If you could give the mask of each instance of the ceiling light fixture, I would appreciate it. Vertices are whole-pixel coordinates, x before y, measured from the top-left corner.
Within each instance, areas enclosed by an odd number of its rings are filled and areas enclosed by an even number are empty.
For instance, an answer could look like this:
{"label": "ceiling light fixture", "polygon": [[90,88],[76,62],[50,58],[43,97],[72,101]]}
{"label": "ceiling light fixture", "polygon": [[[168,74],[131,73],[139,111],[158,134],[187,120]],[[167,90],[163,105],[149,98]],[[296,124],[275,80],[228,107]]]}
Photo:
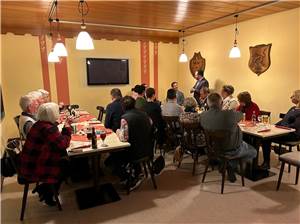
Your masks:
{"label": "ceiling light fixture", "polygon": [[[48,56],[48,62],[55,63],[60,61],[58,56],[57,55],[54,51],[53,46]],[[50,26],[50,30],[49,35],[52,40],[52,28],[51,30],[52,24],[52,19],[49,19]]]}
{"label": "ceiling light fixture", "polygon": [[179,57],[179,62],[184,63],[188,61],[188,58],[184,51],[184,43],[185,45],[184,33],[185,31],[183,30],[178,32],[182,32],[182,52]]}
{"label": "ceiling light fixture", "polygon": [[78,10],[80,14],[81,12],[82,20],[81,27],[82,31],[79,34],[76,40],[76,49],[79,50],[93,50],[94,48],[93,40],[92,39],[90,35],[85,31],[86,27],[85,23],[84,22],[84,16],[86,16],[88,14],[89,10],[87,2],[83,1],[85,0],[80,0],[78,6]]}
{"label": "ceiling light fixture", "polygon": [[[58,5],[58,1],[56,0],[53,3],[53,7],[55,8],[51,9],[56,11],[55,12],[56,19],[54,19],[56,23],[57,31],[56,29],[57,36],[56,43],[54,47],[54,51],[57,56],[62,57],[66,57],[68,54],[65,46],[61,38],[59,31],[59,21],[57,13]],[[49,19],[53,22],[53,19],[49,18]],[[54,11],[52,11],[53,14]]]}
{"label": "ceiling light fixture", "polygon": [[241,56],[240,49],[238,48],[237,41],[237,36],[239,33],[237,26],[237,23],[238,15],[233,16],[235,17],[236,21],[235,26],[236,24],[235,33],[235,38],[233,47],[230,51],[229,56],[229,58],[240,58]]}

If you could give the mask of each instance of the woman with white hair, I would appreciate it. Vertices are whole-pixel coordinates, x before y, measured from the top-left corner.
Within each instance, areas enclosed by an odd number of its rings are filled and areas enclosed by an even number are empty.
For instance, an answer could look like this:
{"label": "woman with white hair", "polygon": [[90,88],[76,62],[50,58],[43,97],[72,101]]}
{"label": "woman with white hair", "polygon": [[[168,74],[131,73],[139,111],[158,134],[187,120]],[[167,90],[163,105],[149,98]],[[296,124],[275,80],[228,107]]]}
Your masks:
{"label": "woman with white hair", "polygon": [[28,181],[44,183],[35,189],[39,194],[41,202],[43,199],[50,206],[55,205],[52,192],[49,184],[55,184],[57,192],[64,177],[63,159],[67,157],[67,152],[66,150],[69,146],[71,138],[71,130],[70,126],[71,120],[67,120],[64,127],[60,133],[56,124],[59,117],[59,108],[57,104],[52,102],[50,103],[46,103],[41,105],[38,110],[37,117],[38,121],[32,126],[30,131],[27,136],[27,138],[20,156],[20,174]]}
{"label": "woman with white hair", "polygon": [[[290,97],[293,104],[297,105],[292,107],[291,107],[287,113],[285,115],[282,120],[277,123],[276,125],[284,126],[285,127],[292,128],[296,129],[296,131],[287,135],[280,137],[276,138],[276,142],[277,140],[284,141],[296,141],[300,140],[300,90],[295,90],[297,91],[294,91],[291,97]],[[262,142],[264,161],[262,165],[262,167],[266,169],[270,169],[270,161],[271,141],[267,140]],[[275,138],[271,140],[275,141]]]}
{"label": "woman with white hair", "polygon": [[21,97],[19,101],[19,104],[22,110],[22,112],[19,118],[19,131],[22,137],[25,139],[29,131],[32,126],[36,121],[36,115],[35,117],[36,112],[35,107],[33,103],[33,96],[28,94],[26,95]]}

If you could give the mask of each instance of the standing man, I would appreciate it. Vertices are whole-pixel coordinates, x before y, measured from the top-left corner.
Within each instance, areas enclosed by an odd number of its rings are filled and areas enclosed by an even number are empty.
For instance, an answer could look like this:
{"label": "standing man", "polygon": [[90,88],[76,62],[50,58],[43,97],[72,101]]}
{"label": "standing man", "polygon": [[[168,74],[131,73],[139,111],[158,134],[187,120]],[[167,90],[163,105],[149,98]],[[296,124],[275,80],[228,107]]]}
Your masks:
{"label": "standing man", "polygon": [[180,91],[178,89],[178,82],[174,81],[176,82],[172,82],[171,85],[171,87],[176,91],[177,105],[178,103],[181,107],[183,105],[184,101],[185,97],[184,99],[184,94]]}
{"label": "standing man", "polygon": [[194,76],[197,81],[194,86],[190,91],[190,93],[193,93],[194,98],[197,100],[198,104],[199,106],[200,104],[200,99],[199,101],[200,95],[200,90],[202,87],[206,87],[209,88],[209,84],[207,80],[204,77],[204,71],[200,70],[195,72],[195,76]]}

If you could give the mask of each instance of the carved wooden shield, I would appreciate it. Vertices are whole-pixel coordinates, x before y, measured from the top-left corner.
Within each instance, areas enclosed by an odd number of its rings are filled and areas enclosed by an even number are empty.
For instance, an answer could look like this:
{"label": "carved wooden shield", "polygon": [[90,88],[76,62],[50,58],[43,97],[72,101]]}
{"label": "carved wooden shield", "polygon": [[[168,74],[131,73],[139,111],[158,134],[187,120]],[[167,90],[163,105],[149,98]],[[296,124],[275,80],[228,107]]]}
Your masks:
{"label": "carved wooden shield", "polygon": [[267,71],[271,64],[270,53],[272,44],[266,44],[268,45],[262,44],[261,45],[257,45],[253,47],[250,46],[249,48],[250,52],[250,57],[248,65],[251,70],[252,71],[258,75],[259,75]]}
{"label": "carved wooden shield", "polygon": [[191,60],[190,61],[189,65],[190,69],[190,71],[193,77],[194,77],[195,72],[201,69],[202,70],[204,71],[205,70],[205,66],[206,62],[205,63],[205,58],[202,57],[200,52],[197,53],[195,52]]}

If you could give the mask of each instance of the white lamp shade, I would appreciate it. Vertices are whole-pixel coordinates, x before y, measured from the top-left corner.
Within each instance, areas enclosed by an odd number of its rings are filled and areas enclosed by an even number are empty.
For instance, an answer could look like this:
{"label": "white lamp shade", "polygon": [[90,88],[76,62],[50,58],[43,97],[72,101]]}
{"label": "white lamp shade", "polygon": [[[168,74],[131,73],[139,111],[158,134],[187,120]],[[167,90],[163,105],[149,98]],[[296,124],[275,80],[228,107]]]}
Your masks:
{"label": "white lamp shade", "polygon": [[231,50],[229,54],[229,57],[232,58],[240,58],[241,56],[240,49],[236,46],[234,46]]}
{"label": "white lamp shade", "polygon": [[51,51],[48,56],[48,62],[55,62],[53,63],[58,62],[59,62],[59,58],[55,53],[54,51]]}
{"label": "white lamp shade", "polygon": [[179,56],[179,62],[182,62],[183,63],[188,61],[188,57],[187,56],[184,52],[180,54],[182,55]]}
{"label": "white lamp shade", "polygon": [[54,50],[53,50],[56,55],[60,57],[66,57],[68,54],[66,49],[63,43],[61,42],[57,42],[54,47]]}
{"label": "white lamp shade", "polygon": [[78,36],[76,42],[76,49],[79,50],[93,50],[94,48],[93,40],[92,39],[89,34],[85,31],[81,31]]}

